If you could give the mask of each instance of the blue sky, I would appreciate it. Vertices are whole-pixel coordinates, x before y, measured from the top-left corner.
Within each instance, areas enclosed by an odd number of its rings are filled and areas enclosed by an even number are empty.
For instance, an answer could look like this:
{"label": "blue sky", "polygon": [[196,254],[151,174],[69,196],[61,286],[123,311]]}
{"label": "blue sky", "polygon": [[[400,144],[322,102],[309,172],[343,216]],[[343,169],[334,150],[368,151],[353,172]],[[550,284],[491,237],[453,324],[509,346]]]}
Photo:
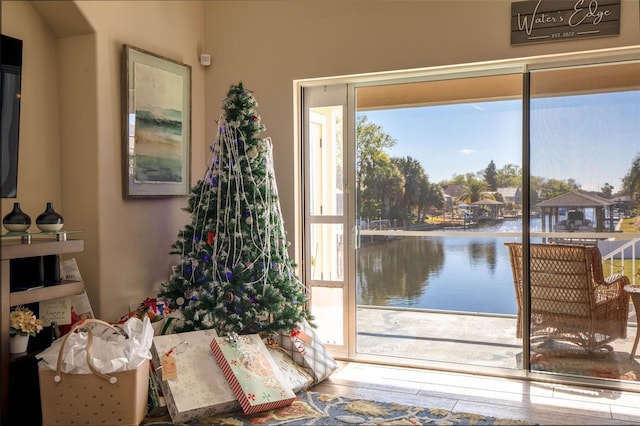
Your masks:
{"label": "blue sky", "polygon": [[[532,104],[531,125],[531,167],[533,175],[564,180],[573,178],[586,190],[599,190],[606,182],[614,186],[614,193],[621,188],[621,179],[629,171],[632,159],[640,152],[640,90],[607,94],[598,94],[535,99]],[[361,113],[368,117],[368,121],[382,126],[383,131],[398,141],[388,153],[393,157],[411,156],[422,164],[431,182],[439,182],[458,174],[484,170],[492,159],[498,169],[509,163],[522,166],[521,100],[509,100],[387,110],[368,111]]]}

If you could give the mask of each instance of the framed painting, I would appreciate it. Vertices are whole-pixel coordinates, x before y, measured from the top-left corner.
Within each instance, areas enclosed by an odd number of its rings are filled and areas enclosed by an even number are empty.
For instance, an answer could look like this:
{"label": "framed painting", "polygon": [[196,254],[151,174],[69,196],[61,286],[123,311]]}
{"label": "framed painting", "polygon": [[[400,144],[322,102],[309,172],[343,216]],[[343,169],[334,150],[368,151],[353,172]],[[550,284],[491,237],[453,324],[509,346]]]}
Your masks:
{"label": "framed painting", "polygon": [[191,67],[186,65],[125,44],[122,51],[123,129],[122,157],[123,165],[123,199],[186,196],[190,190],[191,95]]}

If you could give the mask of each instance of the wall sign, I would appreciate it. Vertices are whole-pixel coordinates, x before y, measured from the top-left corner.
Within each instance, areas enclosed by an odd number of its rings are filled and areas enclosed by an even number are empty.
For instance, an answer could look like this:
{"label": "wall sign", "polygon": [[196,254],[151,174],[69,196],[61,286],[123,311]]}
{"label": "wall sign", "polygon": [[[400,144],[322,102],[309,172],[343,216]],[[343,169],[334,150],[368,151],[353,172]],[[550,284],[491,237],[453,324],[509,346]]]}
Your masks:
{"label": "wall sign", "polygon": [[537,43],[619,35],[620,27],[620,16],[621,0],[529,0],[531,1],[512,2],[511,7],[511,45]]}

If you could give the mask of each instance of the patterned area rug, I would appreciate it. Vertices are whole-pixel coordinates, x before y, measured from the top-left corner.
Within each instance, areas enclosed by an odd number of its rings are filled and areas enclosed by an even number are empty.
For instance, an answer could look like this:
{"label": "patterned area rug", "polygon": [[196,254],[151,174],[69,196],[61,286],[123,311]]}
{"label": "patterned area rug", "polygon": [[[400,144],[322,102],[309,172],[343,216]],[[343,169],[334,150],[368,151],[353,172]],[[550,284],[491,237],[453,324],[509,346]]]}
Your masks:
{"label": "patterned area rug", "polygon": [[[247,416],[235,414],[231,415],[220,415],[200,419],[187,424],[232,426],[259,425],[269,426],[278,425],[328,425],[405,425],[409,426],[418,425],[525,425],[530,424],[511,419],[502,419],[469,413],[453,412],[442,409],[418,407],[333,396],[314,392],[300,392],[296,401],[290,406]],[[153,425],[160,426],[171,425],[169,421],[156,419],[148,419],[143,424],[149,426]]]}

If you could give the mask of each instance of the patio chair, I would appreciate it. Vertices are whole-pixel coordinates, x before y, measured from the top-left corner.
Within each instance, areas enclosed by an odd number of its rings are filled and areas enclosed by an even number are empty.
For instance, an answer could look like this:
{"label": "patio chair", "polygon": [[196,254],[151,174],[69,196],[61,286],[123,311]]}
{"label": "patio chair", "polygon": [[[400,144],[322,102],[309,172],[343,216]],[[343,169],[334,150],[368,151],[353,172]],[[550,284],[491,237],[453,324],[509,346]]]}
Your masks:
{"label": "patio chair", "polygon": [[[530,244],[530,294],[531,310],[530,333],[533,351],[537,342],[559,341],[573,343],[591,354],[605,349],[610,352],[612,348],[608,344],[618,338],[626,338],[629,303],[629,296],[622,288],[630,282],[626,276],[617,274],[604,279],[603,274],[601,253],[597,247],[578,245],[544,244]],[[517,337],[522,337],[522,312],[523,252],[521,243],[505,243],[508,247],[518,305],[517,328]]]}

